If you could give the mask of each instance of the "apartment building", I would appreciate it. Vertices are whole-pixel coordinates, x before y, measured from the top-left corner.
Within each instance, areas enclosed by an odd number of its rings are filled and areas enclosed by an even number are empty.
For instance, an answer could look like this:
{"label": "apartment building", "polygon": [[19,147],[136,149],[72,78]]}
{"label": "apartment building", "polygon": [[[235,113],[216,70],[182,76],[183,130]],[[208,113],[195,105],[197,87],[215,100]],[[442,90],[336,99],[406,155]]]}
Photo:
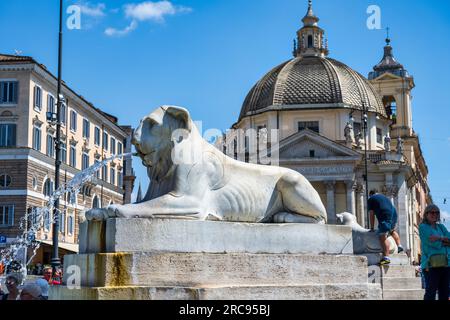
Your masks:
{"label": "apartment building", "polygon": [[[56,125],[47,121],[47,112],[56,112],[57,90],[57,78],[44,66],[31,57],[4,55],[0,53],[0,247],[8,244],[21,232],[20,227],[22,220],[24,227],[33,222],[32,208],[46,205],[55,184],[54,178]],[[133,131],[131,127],[119,125],[117,118],[97,108],[80,95],[63,83],[62,90],[66,103],[61,112],[62,162],[60,176],[60,185],[72,179],[77,173],[95,163],[117,154],[131,152],[131,138]],[[78,216],[80,212],[96,207],[103,207],[113,204],[130,203],[134,182],[131,156],[123,159],[112,161],[98,173],[92,183],[84,186],[79,194],[67,196],[60,201],[62,212],[59,233],[61,255],[77,251],[78,235]],[[38,240],[42,241],[42,246],[34,261],[49,264],[51,257],[52,224],[50,216],[45,216],[43,229],[38,233]]]}

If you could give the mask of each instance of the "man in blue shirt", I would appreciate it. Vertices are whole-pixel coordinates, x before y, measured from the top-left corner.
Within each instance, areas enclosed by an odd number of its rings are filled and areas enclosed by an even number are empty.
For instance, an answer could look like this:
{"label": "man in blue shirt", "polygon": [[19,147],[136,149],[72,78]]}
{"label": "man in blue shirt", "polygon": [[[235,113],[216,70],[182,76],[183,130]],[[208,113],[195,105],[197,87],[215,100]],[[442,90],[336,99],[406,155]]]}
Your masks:
{"label": "man in blue shirt", "polygon": [[403,247],[401,246],[399,234],[396,230],[398,218],[396,210],[391,201],[385,196],[381,194],[378,194],[376,190],[370,192],[370,197],[368,201],[368,210],[370,214],[370,223],[371,231],[374,231],[375,217],[376,216],[378,223],[378,229],[377,233],[379,237],[384,256],[380,263],[382,265],[390,264],[391,261],[389,257],[390,250],[389,249],[389,244],[388,237],[392,236],[398,247],[398,254],[404,251]]}

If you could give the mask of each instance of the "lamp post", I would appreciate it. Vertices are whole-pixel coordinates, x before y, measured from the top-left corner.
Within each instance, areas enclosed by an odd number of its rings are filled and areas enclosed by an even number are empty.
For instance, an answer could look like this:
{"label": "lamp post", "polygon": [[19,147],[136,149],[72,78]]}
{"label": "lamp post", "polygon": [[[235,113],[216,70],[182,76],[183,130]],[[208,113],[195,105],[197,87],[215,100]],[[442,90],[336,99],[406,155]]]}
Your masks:
{"label": "lamp post", "polygon": [[370,226],[369,223],[369,213],[367,209],[368,202],[369,198],[368,181],[368,141],[367,137],[368,123],[368,115],[367,110],[368,109],[364,108],[364,112],[362,117],[364,137],[364,147],[365,157],[364,155],[365,161],[365,169],[364,178],[365,182],[366,200],[366,226]]}
{"label": "lamp post", "polygon": [[[63,0],[60,0],[59,30],[58,60],[58,73],[57,96],[57,105],[56,128],[55,151],[56,158],[55,161],[55,190],[58,190],[60,183],[61,148],[61,109],[64,99],[61,93],[62,59],[62,46],[63,34],[62,30],[63,24]],[[59,197],[55,201],[53,214],[54,218],[53,227],[53,252],[51,262],[53,273],[53,277],[55,276],[57,269],[61,263],[58,252],[59,246]]]}

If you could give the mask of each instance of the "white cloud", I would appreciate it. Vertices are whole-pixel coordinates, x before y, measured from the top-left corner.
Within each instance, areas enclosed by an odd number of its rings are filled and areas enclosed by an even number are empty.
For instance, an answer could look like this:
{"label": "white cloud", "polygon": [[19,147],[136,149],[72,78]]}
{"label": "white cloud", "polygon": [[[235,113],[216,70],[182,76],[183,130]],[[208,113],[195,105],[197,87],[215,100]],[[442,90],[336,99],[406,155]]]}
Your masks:
{"label": "white cloud", "polygon": [[132,21],[129,26],[122,30],[110,27],[105,30],[105,34],[108,36],[124,36],[136,29],[138,25],[138,21],[151,21],[160,23],[164,22],[166,16],[172,16],[181,13],[187,13],[192,12],[192,9],[188,7],[174,5],[174,4],[167,0],[157,2],[147,1],[136,4],[126,4],[124,7],[124,12],[126,17],[133,20]]}
{"label": "white cloud", "polygon": [[116,36],[118,37],[127,35],[129,33],[137,28],[138,24],[134,19],[130,24],[130,25],[125,28],[121,30],[120,30],[113,28],[108,28],[105,30],[105,34],[109,36]]}
{"label": "white cloud", "polygon": [[81,13],[88,16],[93,17],[102,17],[106,15],[105,11],[106,7],[105,3],[101,3],[94,5],[88,2],[84,2],[77,5],[81,8]]}
{"label": "white cloud", "polygon": [[163,22],[165,16],[174,15],[180,13],[187,13],[192,11],[192,9],[187,7],[173,5],[170,1],[164,0],[165,1],[153,2],[149,1],[136,4],[129,4],[125,5],[125,11],[126,17],[134,19],[140,21],[146,21],[146,20],[159,22]]}

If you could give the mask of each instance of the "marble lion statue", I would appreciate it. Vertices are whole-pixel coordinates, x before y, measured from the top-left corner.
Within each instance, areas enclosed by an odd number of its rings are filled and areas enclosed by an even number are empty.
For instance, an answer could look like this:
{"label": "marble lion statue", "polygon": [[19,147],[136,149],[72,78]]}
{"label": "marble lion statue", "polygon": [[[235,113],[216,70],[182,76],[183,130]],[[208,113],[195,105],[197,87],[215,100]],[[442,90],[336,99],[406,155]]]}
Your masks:
{"label": "marble lion statue", "polygon": [[206,220],[233,222],[262,223],[326,223],[327,218],[326,211],[317,192],[306,178],[297,172],[286,168],[249,164],[235,160],[227,156],[203,139],[186,109],[173,106],[163,106],[144,118],[135,132],[132,142],[148,171],[150,185],[144,200],[139,203],[124,205],[112,205],[103,209],[92,209],[86,213],[86,220],[104,220],[110,218],[158,218]]}

